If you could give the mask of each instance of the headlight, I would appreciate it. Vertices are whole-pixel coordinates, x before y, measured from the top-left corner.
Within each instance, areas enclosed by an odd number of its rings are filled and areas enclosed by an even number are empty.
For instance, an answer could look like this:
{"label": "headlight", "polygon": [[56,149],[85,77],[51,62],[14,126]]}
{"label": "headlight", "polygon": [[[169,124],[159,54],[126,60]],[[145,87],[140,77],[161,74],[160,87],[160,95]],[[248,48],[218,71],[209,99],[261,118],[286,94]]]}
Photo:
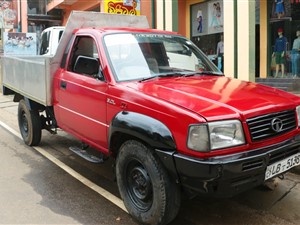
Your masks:
{"label": "headlight", "polygon": [[187,144],[190,149],[197,151],[205,152],[218,149],[231,147],[239,145],[245,144],[245,139],[242,127],[241,122],[237,120],[230,120],[226,121],[211,122],[205,125],[193,125],[189,128],[189,132]]}
{"label": "headlight", "polygon": [[297,119],[298,123],[298,127],[300,127],[300,106],[298,106],[296,107]]}
{"label": "headlight", "polygon": [[210,147],[209,144],[208,129],[206,125],[194,125],[190,127],[189,132],[187,144],[190,149],[203,152],[209,151]]}

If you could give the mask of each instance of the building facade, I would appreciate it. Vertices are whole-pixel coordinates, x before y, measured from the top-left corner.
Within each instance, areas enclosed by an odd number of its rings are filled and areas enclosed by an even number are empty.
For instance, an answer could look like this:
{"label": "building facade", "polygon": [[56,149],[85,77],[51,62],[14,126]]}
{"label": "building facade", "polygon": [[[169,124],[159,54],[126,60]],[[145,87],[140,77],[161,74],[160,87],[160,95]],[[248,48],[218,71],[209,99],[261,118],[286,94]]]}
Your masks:
{"label": "building facade", "polygon": [[[271,63],[278,28],[283,28],[283,34],[287,39],[286,52],[286,61],[285,76],[291,76],[291,65],[290,54],[294,39],[296,38],[296,32],[300,25],[300,0],[251,0],[243,1],[233,0],[229,1],[217,0],[185,0],[171,1],[163,0],[157,1],[156,10],[157,28],[177,31],[182,34],[188,37],[206,53],[209,55],[216,55],[217,51],[217,44],[222,36],[224,37],[224,72],[226,76],[230,76],[246,80],[255,81],[256,77],[267,78],[265,77],[274,76],[275,67]],[[277,12],[280,4],[281,4],[283,12]]]}
{"label": "building facade", "polygon": [[146,16],[151,27],[161,29],[173,31],[177,32],[189,38],[218,65],[218,59],[217,46],[222,38],[224,54],[222,64],[222,69],[226,76],[233,77],[245,80],[255,81],[256,77],[265,78],[274,74],[274,65],[272,65],[272,54],[277,36],[277,29],[282,27],[284,35],[287,39],[286,52],[287,50],[285,75],[288,76],[291,69],[289,53],[292,47],[293,41],[296,37],[296,31],[300,25],[300,0],[248,0],[244,1],[232,0],[111,0],[46,0],[42,1],[38,0],[18,0],[20,19],[18,30],[24,32],[34,32],[39,33],[46,27],[65,24],[72,10],[96,11],[100,12],[129,13],[134,14],[129,10],[132,8],[136,9],[135,13]]}

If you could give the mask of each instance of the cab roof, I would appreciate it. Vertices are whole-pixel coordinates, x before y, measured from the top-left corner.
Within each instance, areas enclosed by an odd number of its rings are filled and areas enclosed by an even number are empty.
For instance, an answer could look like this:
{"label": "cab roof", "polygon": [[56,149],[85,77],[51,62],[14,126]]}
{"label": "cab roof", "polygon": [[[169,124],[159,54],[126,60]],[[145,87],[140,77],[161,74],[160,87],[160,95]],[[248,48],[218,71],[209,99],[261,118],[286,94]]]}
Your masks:
{"label": "cab roof", "polygon": [[73,33],[81,32],[85,32],[89,30],[97,30],[102,33],[117,33],[128,32],[149,33],[157,33],[174,35],[179,34],[175,32],[162,30],[145,28],[124,27],[103,27],[99,28],[91,27],[85,27],[87,28],[83,28],[75,29]]}

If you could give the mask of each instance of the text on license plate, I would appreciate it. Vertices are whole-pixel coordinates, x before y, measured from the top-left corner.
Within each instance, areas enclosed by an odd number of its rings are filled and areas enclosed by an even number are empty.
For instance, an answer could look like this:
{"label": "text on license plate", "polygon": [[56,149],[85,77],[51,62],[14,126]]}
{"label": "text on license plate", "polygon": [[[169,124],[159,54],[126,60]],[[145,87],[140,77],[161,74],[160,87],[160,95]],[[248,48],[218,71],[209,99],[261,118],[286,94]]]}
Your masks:
{"label": "text on license plate", "polygon": [[300,165],[300,153],[298,153],[296,154],[291,156],[287,158],[275,163],[268,166],[266,170],[265,176],[265,180],[269,179],[290,169],[295,166]]}

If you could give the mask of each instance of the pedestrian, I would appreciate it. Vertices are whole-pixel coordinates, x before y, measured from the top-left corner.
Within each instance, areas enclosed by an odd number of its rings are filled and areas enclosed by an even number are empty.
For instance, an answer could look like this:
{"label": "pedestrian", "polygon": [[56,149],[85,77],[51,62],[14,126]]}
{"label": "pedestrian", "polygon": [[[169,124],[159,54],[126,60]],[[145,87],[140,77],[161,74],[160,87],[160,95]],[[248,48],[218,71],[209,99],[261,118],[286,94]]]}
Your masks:
{"label": "pedestrian", "polygon": [[300,63],[300,31],[300,27],[296,32],[296,38],[293,43],[292,51],[291,52],[292,70],[292,74],[294,78],[299,77],[300,75],[300,67],[299,69]]}
{"label": "pedestrian", "polygon": [[223,73],[224,71],[223,67],[224,55],[224,48],[223,35],[220,36],[220,40],[217,44],[217,50],[216,50],[218,62],[218,67]]}
{"label": "pedestrian", "polygon": [[275,57],[276,67],[276,73],[275,77],[278,77],[279,68],[281,65],[281,76],[283,77],[285,73],[285,56],[286,52],[287,38],[283,36],[283,30],[282,28],[278,28],[278,38],[276,38],[275,42],[274,51],[272,55],[272,57]]}

